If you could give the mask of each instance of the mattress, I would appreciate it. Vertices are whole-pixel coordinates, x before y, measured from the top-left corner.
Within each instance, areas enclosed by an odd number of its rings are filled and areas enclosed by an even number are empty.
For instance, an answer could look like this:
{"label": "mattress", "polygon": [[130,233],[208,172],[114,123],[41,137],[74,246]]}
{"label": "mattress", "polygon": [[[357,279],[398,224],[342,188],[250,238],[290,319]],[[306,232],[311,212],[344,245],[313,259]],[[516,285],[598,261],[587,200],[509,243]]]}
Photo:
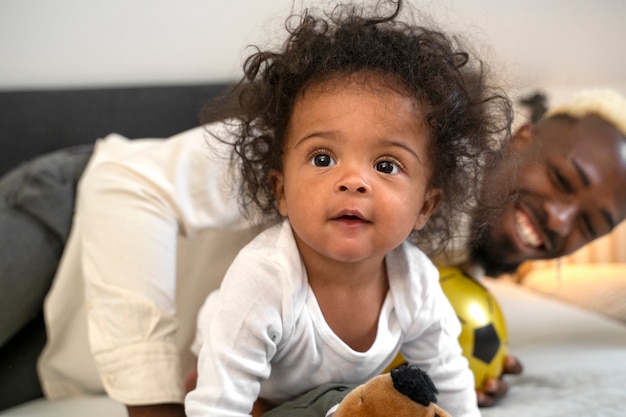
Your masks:
{"label": "mattress", "polygon": [[[486,280],[485,284],[500,302],[507,321],[509,336],[509,351],[521,359],[525,369],[522,375],[505,377],[510,386],[509,393],[495,407],[482,409],[483,417],[626,417],[626,326],[620,322],[560,301],[552,299],[509,281],[501,280]],[[127,414],[123,405],[101,396],[51,401],[37,400],[0,413],[4,417],[84,417],[123,417]]]}
{"label": "mattress", "polygon": [[522,375],[505,377],[510,387],[508,394],[495,407],[481,410],[484,417],[563,417],[622,417],[626,416],[626,327],[623,323],[546,296],[507,281],[487,280],[486,284],[499,301],[504,312],[509,332],[509,351],[520,359],[525,367]]}

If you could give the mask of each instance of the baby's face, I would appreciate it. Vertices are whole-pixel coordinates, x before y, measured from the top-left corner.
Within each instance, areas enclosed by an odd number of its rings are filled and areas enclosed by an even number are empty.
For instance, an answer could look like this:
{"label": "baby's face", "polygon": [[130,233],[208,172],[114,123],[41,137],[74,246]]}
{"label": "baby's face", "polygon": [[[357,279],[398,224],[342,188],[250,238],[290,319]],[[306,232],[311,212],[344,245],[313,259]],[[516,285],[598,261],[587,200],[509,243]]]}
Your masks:
{"label": "baby's face", "polygon": [[422,229],[439,200],[439,192],[428,187],[432,169],[428,155],[430,132],[424,123],[422,109],[414,100],[376,81],[371,74],[361,73],[347,78],[333,78],[308,87],[295,103],[287,133],[283,159],[283,172],[278,175],[276,183],[276,195],[281,214],[289,217],[301,250],[310,250],[325,257],[344,262],[356,262],[374,257],[380,258],[403,242],[413,229]]}

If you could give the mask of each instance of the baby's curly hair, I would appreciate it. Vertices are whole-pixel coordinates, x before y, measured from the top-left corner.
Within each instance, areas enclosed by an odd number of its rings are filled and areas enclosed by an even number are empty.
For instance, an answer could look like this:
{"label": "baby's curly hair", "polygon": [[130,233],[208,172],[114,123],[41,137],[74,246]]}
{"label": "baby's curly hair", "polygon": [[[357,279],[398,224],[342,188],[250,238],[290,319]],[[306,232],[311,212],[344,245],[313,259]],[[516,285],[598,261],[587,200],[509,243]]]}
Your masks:
{"label": "baby's curly hair", "polygon": [[[236,117],[228,122],[235,141],[221,138],[233,144],[233,158],[241,170],[243,178],[241,192],[243,208],[255,204],[262,213],[275,219],[279,218],[272,185],[272,171],[281,171],[283,147],[294,103],[308,86],[332,77],[349,76],[358,72],[380,73],[383,80],[391,80],[393,86],[413,98],[427,111],[426,120],[431,136],[430,156],[433,170],[430,186],[441,189],[445,198],[419,235],[418,241],[428,241],[430,247],[440,247],[433,242],[444,242],[449,238],[458,210],[464,211],[472,195],[485,153],[493,150],[493,144],[509,136],[512,116],[510,100],[489,82],[484,65],[481,61],[470,59],[471,54],[460,46],[459,40],[440,31],[416,24],[397,20],[402,8],[402,0],[380,0],[370,11],[354,5],[338,5],[330,12],[317,17],[307,10],[300,16],[291,16],[286,23],[288,38],[280,51],[264,51],[259,49],[245,60],[243,78],[233,90],[237,98]],[[386,7],[393,9],[382,17],[379,12]]]}

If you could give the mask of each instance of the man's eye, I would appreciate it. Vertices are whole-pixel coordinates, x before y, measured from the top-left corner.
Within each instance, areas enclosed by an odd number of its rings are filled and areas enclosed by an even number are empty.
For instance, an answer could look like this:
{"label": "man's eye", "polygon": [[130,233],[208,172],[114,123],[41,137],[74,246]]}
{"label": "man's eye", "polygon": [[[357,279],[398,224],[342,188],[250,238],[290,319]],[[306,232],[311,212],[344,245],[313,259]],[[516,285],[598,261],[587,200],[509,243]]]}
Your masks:
{"label": "man's eye", "polygon": [[591,219],[588,215],[582,215],[582,222],[584,231],[586,235],[590,237],[590,239],[594,239],[598,237],[598,233]]}
{"label": "man's eye", "polygon": [[390,161],[380,161],[375,164],[375,168],[377,171],[389,174],[395,174],[399,172],[399,169],[397,165]]}
{"label": "man's eye", "polygon": [[555,181],[560,189],[567,193],[569,193],[573,192],[573,188],[569,180],[558,171],[554,169],[553,174]]}
{"label": "man's eye", "polygon": [[317,154],[312,158],[312,162],[314,166],[322,167],[326,167],[331,166],[335,164],[335,162],[332,157],[326,154]]}

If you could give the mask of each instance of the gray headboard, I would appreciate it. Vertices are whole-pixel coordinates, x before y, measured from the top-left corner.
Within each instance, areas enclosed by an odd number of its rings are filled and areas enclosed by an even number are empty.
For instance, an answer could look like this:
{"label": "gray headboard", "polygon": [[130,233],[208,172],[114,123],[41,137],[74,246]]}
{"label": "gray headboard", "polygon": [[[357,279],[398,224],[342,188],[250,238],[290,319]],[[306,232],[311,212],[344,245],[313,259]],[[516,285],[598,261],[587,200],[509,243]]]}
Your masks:
{"label": "gray headboard", "polygon": [[98,138],[113,132],[122,134],[130,138],[147,137],[167,137],[198,125],[198,115],[202,105],[212,98],[225,92],[229,84],[213,84],[178,86],[155,86],[25,91],[10,91],[0,92],[0,176],[22,162],[44,153],[68,146],[92,143]]}

